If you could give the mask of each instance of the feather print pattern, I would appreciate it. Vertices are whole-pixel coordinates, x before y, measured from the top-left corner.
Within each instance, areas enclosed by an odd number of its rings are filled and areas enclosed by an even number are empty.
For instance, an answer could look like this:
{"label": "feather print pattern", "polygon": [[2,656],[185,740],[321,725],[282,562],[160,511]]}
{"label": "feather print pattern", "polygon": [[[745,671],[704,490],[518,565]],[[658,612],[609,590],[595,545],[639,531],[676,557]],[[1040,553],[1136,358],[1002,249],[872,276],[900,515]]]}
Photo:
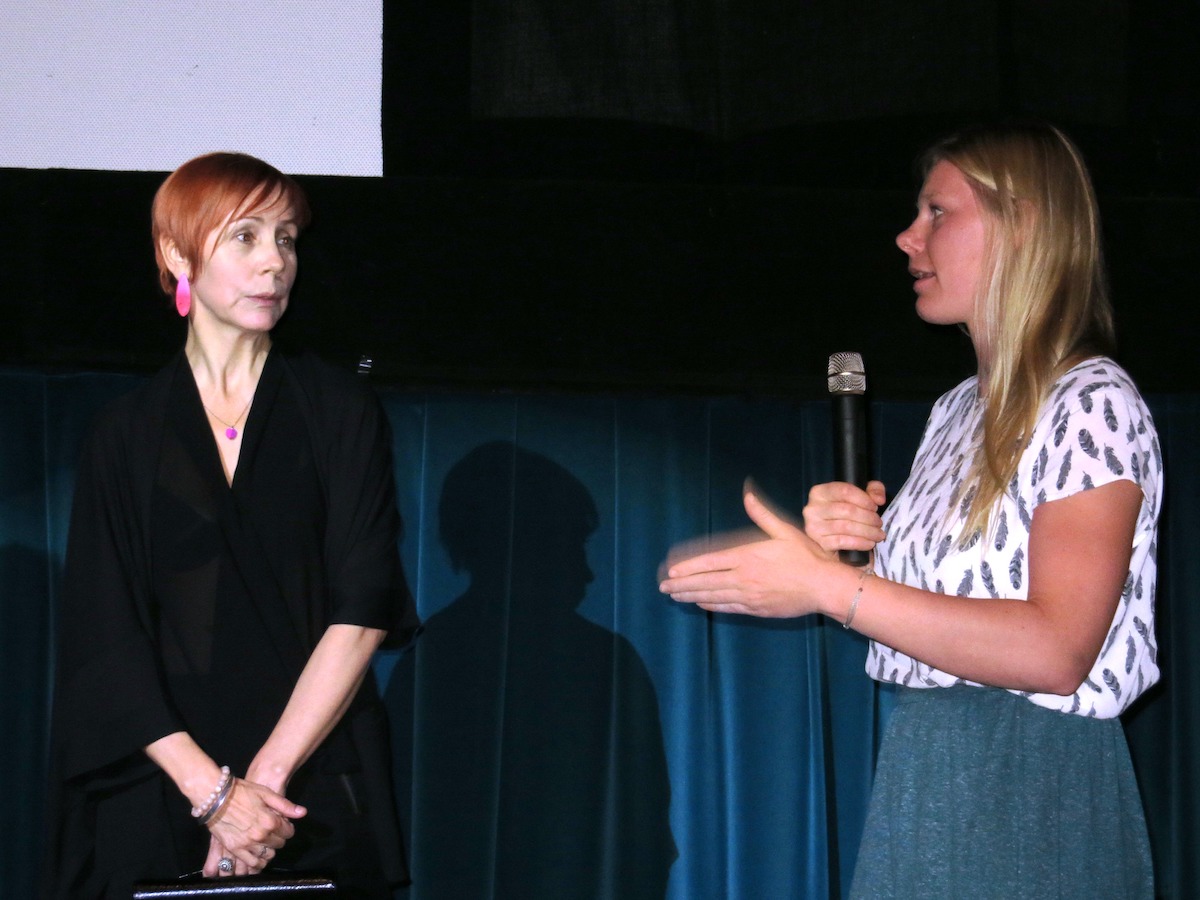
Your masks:
{"label": "feather print pattern", "polygon": [[957,597],[970,597],[974,582],[974,569],[966,569],[955,593]]}
{"label": "feather print pattern", "polygon": [[959,506],[959,518],[964,520],[973,501],[977,491],[975,485],[972,485],[965,493]]}
{"label": "feather print pattern", "polygon": [[1066,380],[1059,389],[1055,397],[1055,402],[1063,399],[1070,391],[1078,381],[1078,378],[1071,378]]}
{"label": "feather print pattern", "polygon": [[1055,429],[1053,439],[1053,444],[1055,448],[1059,447],[1066,436],[1069,426],[1069,415],[1064,415]]}
{"label": "feather print pattern", "polygon": [[997,598],[1000,596],[996,588],[991,567],[985,559],[980,565],[981,582],[991,598]]}
{"label": "feather print pattern", "polygon": [[996,551],[1002,551],[1005,547],[1007,543],[1008,532],[1007,521],[1007,512],[1003,509],[999,515],[993,544]]}
{"label": "feather print pattern", "polygon": [[1123,475],[1125,470],[1111,447],[1106,445],[1104,449],[1104,457],[1106,465],[1110,472],[1119,477]]}
{"label": "feather print pattern", "polygon": [[1025,497],[1018,497],[1018,513],[1020,520],[1026,531],[1031,528],[1032,520]]}
{"label": "feather print pattern", "polygon": [[1115,413],[1111,399],[1106,397],[1103,402],[1103,418],[1106,425],[1110,431],[1115,433],[1120,426]]}
{"label": "feather print pattern", "polygon": [[1115,642],[1117,637],[1121,633],[1119,627],[1114,625],[1109,632],[1101,652],[1101,656],[1105,655]]}
{"label": "feather print pattern", "polygon": [[1056,491],[1062,491],[1071,473],[1071,461],[1072,451],[1069,447],[1063,455],[1063,458],[1055,484]]}
{"label": "feather print pattern", "polygon": [[1024,552],[1023,548],[1018,547],[1011,559],[1008,569],[1010,582],[1014,590],[1020,590],[1023,580],[1023,570]]}
{"label": "feather print pattern", "polygon": [[1105,684],[1108,688],[1115,696],[1119,701],[1121,694],[1121,688],[1120,683],[1114,674],[1110,669],[1106,668],[1102,671],[1102,676]]}
{"label": "feather print pattern", "polygon": [[1152,634],[1148,625],[1137,616],[1132,619],[1135,630],[1142,639],[1146,647],[1152,662],[1157,662],[1157,648],[1154,642]]}
{"label": "feather print pattern", "polygon": [[1049,451],[1047,447],[1043,446],[1037,456],[1031,475],[1031,486],[1035,486],[1044,478],[1049,459]]}
{"label": "feather print pattern", "polygon": [[[989,520],[989,531],[965,534],[961,526],[977,485],[971,469],[982,433],[983,409],[977,378],[969,378],[938,401],[931,412],[907,483],[892,499],[883,515],[888,539],[876,547],[876,572],[882,576],[934,592],[969,597],[1024,600],[1029,589],[1029,533],[1037,506],[1118,480],[1132,480],[1146,498],[1139,516],[1129,570],[1113,620],[1106,629],[1100,654],[1078,691],[1068,697],[1013,691],[1035,704],[1075,715],[1107,718],[1117,715],[1159,678],[1154,631],[1156,517],[1161,501],[1162,455],[1149,411],[1124,372],[1108,359],[1092,359],[1073,368],[1051,388],[1048,401],[1024,441],[1017,467]],[[919,688],[971,683],[874,642],[866,666],[875,678]]]}
{"label": "feather print pattern", "polygon": [[1099,451],[1089,430],[1085,428],[1081,428],[1078,433],[1078,440],[1080,448],[1089,456],[1095,459],[1099,459]]}

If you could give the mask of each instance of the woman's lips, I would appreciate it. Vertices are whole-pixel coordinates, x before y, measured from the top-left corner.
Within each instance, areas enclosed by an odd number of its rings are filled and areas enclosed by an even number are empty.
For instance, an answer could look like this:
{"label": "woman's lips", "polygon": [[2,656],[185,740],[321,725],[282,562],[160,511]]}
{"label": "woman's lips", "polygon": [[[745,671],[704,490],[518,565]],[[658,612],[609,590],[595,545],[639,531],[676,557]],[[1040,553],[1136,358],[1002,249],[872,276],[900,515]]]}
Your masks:
{"label": "woman's lips", "polygon": [[914,290],[920,291],[922,287],[927,286],[932,280],[935,273],[917,269],[909,269],[910,274],[915,279],[914,284]]}

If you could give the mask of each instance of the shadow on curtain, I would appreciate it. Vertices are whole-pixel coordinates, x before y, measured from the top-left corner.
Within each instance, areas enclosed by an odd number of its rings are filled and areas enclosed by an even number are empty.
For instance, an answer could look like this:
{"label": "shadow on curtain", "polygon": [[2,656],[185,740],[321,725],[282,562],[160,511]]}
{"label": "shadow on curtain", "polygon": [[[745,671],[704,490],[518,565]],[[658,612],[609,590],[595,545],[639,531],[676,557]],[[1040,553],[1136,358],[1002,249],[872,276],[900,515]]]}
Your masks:
{"label": "shadow on curtain", "polygon": [[670,790],[655,691],[645,666],[630,641],[576,612],[593,578],[584,544],[598,524],[598,511],[586,486],[556,462],[502,440],[477,446],[451,468],[439,501],[439,535],[454,569],[470,574],[466,591],[428,618],[416,648],[399,662],[385,695],[396,733],[396,778],[414,842],[414,896],[452,898],[497,896],[662,898],[676,853],[668,820]]}

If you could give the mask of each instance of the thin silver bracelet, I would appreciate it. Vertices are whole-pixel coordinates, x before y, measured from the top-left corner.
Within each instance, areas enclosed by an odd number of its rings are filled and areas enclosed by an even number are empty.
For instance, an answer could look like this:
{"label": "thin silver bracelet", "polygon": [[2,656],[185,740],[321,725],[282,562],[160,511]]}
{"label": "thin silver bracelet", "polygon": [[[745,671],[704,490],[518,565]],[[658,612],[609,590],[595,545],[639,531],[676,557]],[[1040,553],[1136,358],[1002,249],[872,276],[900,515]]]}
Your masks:
{"label": "thin silver bracelet", "polygon": [[843,624],[844,629],[849,630],[856,613],[863,591],[866,578],[872,574],[871,570],[864,568],[860,576],[857,588],[850,603],[848,613]]}
{"label": "thin silver bracelet", "polygon": [[229,800],[232,794],[237,780],[231,777],[225,784],[212,805],[197,818],[198,825],[205,826],[217,816]]}

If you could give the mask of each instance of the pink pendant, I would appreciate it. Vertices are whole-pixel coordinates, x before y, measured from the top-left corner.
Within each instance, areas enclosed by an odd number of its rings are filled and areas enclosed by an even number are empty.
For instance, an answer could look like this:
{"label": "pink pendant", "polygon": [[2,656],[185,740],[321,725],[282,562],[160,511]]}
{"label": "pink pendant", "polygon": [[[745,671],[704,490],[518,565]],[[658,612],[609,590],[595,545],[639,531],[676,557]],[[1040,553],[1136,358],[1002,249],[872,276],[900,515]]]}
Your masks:
{"label": "pink pendant", "polygon": [[236,429],[232,427],[228,427],[225,431],[225,434],[228,439],[232,441],[237,437],[238,433]]}

